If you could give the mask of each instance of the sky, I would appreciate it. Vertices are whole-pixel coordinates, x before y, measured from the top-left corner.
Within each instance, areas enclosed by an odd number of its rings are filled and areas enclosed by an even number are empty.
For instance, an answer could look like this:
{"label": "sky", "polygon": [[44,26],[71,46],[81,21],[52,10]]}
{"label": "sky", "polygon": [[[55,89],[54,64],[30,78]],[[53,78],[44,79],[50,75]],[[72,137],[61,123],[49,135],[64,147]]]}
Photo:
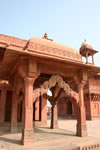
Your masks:
{"label": "sky", "polygon": [[[48,37],[53,39],[55,41],[79,50],[80,47],[85,38],[94,48],[94,49],[99,51],[100,53],[100,0],[0,0],[0,34],[4,34],[29,40],[32,37],[43,37],[44,33],[46,32],[48,33]],[[100,54],[96,54],[95,59],[95,64],[99,66],[100,66]]]}

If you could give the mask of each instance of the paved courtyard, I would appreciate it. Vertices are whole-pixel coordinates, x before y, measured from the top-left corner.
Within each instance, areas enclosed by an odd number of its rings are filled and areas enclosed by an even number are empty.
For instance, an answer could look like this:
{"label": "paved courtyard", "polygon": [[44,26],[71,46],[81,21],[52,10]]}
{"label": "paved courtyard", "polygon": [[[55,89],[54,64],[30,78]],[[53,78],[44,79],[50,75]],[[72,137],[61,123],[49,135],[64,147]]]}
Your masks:
{"label": "paved courtyard", "polygon": [[[59,128],[61,129],[49,129],[50,121],[49,119],[48,121],[48,125],[44,127],[41,127],[35,128],[34,133],[35,140],[33,145],[31,146],[25,146],[27,147],[22,146],[20,141],[21,139],[21,133],[11,134],[8,132],[7,131],[5,132],[0,131],[0,150],[73,150],[77,150],[77,147],[82,146],[98,143],[100,143],[100,120],[92,121],[87,121],[87,124],[89,136],[87,137],[82,138],[75,136],[76,124],[76,120],[73,120],[59,119]],[[97,149],[100,150],[100,148]]]}
{"label": "paved courtyard", "polygon": [[[91,136],[100,138],[100,120],[94,120],[92,121],[87,121],[87,124],[88,136]],[[59,123],[58,121],[59,125],[59,128],[74,132],[75,134],[76,130],[76,122],[77,124],[76,120],[69,120],[71,119],[68,120],[59,118]],[[50,120],[48,120],[48,126],[50,124]]]}

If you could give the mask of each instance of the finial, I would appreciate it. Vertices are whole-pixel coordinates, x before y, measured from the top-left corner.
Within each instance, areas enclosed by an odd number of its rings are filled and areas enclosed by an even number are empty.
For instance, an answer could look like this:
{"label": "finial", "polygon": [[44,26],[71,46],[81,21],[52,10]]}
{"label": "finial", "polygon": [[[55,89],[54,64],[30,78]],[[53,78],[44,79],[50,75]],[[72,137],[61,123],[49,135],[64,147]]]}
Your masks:
{"label": "finial", "polygon": [[44,35],[45,40],[46,39],[48,39],[48,34],[46,32]]}
{"label": "finial", "polygon": [[48,34],[46,33],[45,32],[44,37],[41,38],[48,40],[53,41],[52,39],[48,38]]}

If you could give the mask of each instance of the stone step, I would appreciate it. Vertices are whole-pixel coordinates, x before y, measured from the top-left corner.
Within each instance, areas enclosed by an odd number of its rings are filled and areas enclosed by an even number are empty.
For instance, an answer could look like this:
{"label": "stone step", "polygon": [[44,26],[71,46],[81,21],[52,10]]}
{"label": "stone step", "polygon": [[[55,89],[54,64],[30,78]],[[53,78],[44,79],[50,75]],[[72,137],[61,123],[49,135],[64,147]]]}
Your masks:
{"label": "stone step", "polygon": [[78,150],[100,150],[100,143],[95,143],[97,144],[92,144],[80,147],[80,149]]}

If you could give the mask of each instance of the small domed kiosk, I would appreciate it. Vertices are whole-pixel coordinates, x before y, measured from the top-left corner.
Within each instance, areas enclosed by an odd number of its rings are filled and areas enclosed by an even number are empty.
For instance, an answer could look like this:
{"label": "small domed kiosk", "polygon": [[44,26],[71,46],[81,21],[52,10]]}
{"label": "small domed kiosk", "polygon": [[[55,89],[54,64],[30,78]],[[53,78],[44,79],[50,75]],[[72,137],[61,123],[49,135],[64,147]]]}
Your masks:
{"label": "small domed kiosk", "polygon": [[92,63],[90,63],[94,65],[94,57],[93,59],[94,54],[95,54],[99,51],[94,50],[92,46],[85,40],[84,41],[81,46],[80,49],[80,54],[84,57],[86,57],[86,64],[89,64],[88,59],[89,56],[92,56]]}

